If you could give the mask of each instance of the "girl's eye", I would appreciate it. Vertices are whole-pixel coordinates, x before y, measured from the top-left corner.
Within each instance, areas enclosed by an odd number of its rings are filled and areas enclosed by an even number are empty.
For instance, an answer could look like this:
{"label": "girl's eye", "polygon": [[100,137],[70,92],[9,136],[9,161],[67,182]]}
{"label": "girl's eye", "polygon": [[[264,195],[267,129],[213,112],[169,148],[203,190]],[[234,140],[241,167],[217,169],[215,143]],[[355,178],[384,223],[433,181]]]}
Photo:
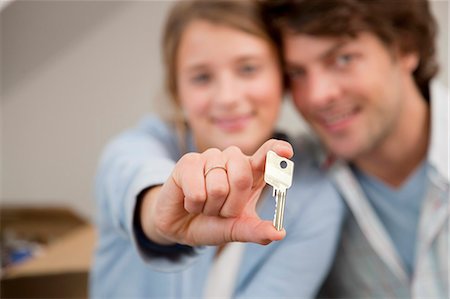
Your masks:
{"label": "girl's eye", "polygon": [[240,73],[247,76],[252,75],[258,71],[259,67],[255,65],[251,64],[246,64],[239,67],[239,73]]}
{"label": "girl's eye", "polygon": [[211,80],[212,76],[210,74],[206,73],[200,73],[195,75],[191,78],[191,82],[193,82],[195,84],[205,84],[209,82]]}

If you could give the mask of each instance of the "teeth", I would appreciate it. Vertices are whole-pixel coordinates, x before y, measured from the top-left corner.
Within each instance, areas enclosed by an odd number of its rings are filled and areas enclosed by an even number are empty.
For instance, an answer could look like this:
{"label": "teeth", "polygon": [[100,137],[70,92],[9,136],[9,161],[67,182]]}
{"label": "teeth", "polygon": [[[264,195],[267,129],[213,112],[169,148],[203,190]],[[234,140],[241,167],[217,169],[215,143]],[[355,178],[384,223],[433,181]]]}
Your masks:
{"label": "teeth", "polygon": [[349,113],[335,115],[331,116],[324,117],[325,122],[330,125],[334,124],[335,123],[339,122],[351,116],[352,114],[351,112],[347,112]]}

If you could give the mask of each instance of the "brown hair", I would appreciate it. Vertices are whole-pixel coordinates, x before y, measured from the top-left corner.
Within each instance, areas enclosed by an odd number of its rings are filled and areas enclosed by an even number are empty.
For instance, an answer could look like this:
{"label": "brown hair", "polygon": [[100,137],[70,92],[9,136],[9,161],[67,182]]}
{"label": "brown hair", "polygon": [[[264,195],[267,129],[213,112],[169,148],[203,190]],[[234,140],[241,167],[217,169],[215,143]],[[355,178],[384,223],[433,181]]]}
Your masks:
{"label": "brown hair", "polygon": [[266,16],[276,30],[298,34],[303,34],[323,36],[337,36],[348,35],[352,37],[363,31],[370,32],[374,34],[389,47],[397,47],[404,53],[417,53],[419,57],[419,64],[413,75],[416,83],[426,98],[428,98],[428,88],[429,82],[436,74],[438,70],[435,55],[435,39],[437,28],[436,22],[432,16],[427,0],[276,0],[268,1],[264,2]]}
{"label": "brown hair", "polygon": [[163,33],[162,48],[165,70],[165,87],[171,97],[178,102],[177,96],[176,65],[176,59],[180,42],[184,31],[187,26],[191,21],[200,19],[219,24],[221,24],[235,28],[262,38],[272,45],[273,49],[278,56],[281,66],[281,52],[276,48],[280,41],[275,41],[276,36],[269,31],[272,29],[263,22],[261,4],[257,1],[215,0],[193,0],[189,1],[179,1],[173,7],[167,19]]}

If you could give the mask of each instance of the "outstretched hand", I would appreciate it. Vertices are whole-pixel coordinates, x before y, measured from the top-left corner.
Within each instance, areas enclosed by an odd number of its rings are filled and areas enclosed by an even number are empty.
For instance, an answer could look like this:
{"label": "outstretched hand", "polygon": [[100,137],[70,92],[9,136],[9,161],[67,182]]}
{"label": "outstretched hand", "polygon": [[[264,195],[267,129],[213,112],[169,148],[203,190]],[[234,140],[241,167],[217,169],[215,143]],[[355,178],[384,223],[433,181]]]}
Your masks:
{"label": "outstretched hand", "polygon": [[177,243],[194,246],[201,245],[219,245],[234,241],[267,244],[273,241],[284,239],[285,231],[277,231],[270,221],[260,219],[256,212],[256,204],[265,185],[264,178],[265,161],[267,152],[271,150],[286,158],[292,157],[293,153],[291,145],[284,141],[272,139],[263,144],[252,157],[244,155],[239,148],[233,146],[221,151],[217,149],[209,149],[202,153],[190,153],[183,156],[176,165],[171,176],[162,186],[153,188],[145,195],[141,213],[142,226],[147,236],[156,243],[167,245]]}

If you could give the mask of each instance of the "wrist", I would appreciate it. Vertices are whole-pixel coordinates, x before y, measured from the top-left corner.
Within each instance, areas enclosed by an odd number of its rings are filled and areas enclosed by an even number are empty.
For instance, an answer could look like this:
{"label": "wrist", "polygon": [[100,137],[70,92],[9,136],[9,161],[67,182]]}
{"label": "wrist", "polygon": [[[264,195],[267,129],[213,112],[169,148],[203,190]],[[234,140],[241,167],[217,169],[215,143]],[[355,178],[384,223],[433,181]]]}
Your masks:
{"label": "wrist", "polygon": [[140,216],[140,223],[143,232],[148,239],[157,244],[162,245],[174,245],[175,243],[167,238],[160,232],[155,224],[155,221],[157,216],[156,209],[156,205],[157,197],[161,190],[162,186],[156,186],[149,189],[142,195],[139,214]]}

